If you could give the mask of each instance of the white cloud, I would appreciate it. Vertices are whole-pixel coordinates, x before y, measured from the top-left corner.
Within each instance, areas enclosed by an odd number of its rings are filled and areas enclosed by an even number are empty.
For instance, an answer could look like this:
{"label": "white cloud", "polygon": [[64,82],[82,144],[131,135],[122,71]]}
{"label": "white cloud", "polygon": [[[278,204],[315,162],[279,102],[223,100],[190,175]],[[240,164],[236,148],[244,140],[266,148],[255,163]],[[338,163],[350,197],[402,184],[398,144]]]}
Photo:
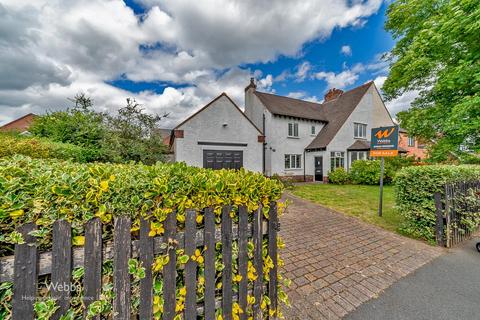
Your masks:
{"label": "white cloud", "polygon": [[304,61],[304,62],[297,66],[297,70],[295,74],[296,80],[298,82],[303,82],[308,75],[309,77],[309,73],[311,69],[311,65],[308,61]]}
{"label": "white cloud", "polygon": [[357,73],[356,73],[351,70],[345,70],[337,74],[333,72],[319,72],[315,74],[315,77],[320,80],[324,79],[327,83],[329,88],[335,88],[342,89],[348,86],[353,84],[357,81],[359,77]]}
{"label": "white cloud", "polygon": [[343,45],[341,48],[340,52],[344,55],[347,56],[351,56],[352,54],[352,50],[350,46],[348,45]]}
{"label": "white cloud", "polygon": [[[400,96],[394,99],[389,101],[385,101],[385,104],[391,115],[395,117],[398,112],[408,109],[413,101],[419,96],[419,91],[409,91],[404,93]],[[373,80],[380,92],[382,92],[382,88],[387,77],[385,76],[379,76]]]}
{"label": "white cloud", "polygon": [[[48,109],[65,108],[69,104],[66,99],[81,91],[91,95],[100,109],[113,110],[124,104],[125,97],[135,97],[150,112],[170,112],[171,118],[166,124],[171,125],[223,91],[243,102],[243,89],[252,74],[259,79],[259,87],[269,90],[276,79],[269,75],[263,77],[254,70],[237,68],[247,63],[274,61],[280,55],[297,56],[307,41],[328,39],[333,29],[361,25],[364,20],[379,9],[382,0],[352,1],[346,0],[306,1],[286,0],[281,2],[226,0],[142,0],[147,12],[137,16],[122,0],[36,0],[3,0],[0,4],[0,120],[4,122],[30,111],[41,113]],[[161,94],[149,91],[133,94],[105,83],[120,78],[136,81],[164,81],[187,85],[179,88],[167,87]]]}

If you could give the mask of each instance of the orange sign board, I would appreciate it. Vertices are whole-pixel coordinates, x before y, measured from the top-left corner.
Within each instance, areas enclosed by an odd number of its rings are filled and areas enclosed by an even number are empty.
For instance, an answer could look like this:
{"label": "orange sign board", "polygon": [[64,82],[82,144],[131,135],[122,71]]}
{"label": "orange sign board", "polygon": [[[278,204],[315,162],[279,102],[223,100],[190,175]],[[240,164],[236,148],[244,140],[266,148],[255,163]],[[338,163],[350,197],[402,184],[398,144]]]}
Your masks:
{"label": "orange sign board", "polygon": [[370,150],[370,157],[390,157],[397,156],[398,154],[398,150]]}

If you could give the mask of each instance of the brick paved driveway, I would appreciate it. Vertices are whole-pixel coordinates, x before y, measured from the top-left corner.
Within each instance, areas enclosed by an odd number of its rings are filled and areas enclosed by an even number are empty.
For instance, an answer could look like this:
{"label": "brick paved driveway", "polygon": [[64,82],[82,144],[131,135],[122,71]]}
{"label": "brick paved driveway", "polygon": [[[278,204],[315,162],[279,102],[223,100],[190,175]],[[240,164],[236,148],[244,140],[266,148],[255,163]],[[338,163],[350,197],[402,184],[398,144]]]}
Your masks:
{"label": "brick paved driveway", "polygon": [[292,307],[284,310],[285,319],[340,319],[366,301],[375,297],[388,287],[401,278],[442,254],[443,250],[429,246],[421,242],[402,237],[371,225],[366,224],[355,218],[346,216],[294,196],[285,196],[293,202],[281,219],[281,234],[287,246],[280,252],[285,262],[284,275],[293,281],[291,287],[287,290]]}

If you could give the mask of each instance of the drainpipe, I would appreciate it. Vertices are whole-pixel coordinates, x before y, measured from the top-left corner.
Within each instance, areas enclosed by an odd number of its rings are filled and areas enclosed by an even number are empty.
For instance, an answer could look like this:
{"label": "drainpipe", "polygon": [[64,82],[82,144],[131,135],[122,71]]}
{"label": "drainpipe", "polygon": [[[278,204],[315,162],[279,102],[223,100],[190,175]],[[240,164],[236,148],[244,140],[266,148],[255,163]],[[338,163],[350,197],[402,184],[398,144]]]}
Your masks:
{"label": "drainpipe", "polygon": [[306,159],[305,155],[306,155],[305,149],[304,148],[303,155],[303,168],[304,182],[306,182]]}
{"label": "drainpipe", "polygon": [[264,141],[262,145],[263,145],[262,152],[262,169],[264,176],[266,173],[266,158],[265,160],[266,154],[266,140],[265,123],[265,114],[263,114],[263,129],[262,129],[264,137]]}

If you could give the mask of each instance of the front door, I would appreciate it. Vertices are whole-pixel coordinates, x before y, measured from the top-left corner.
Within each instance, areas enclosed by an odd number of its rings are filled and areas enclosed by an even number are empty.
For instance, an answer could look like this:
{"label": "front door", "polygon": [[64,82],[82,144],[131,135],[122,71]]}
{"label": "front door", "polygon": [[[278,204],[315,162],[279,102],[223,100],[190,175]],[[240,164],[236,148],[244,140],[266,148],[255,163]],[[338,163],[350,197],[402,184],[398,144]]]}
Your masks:
{"label": "front door", "polygon": [[321,156],[316,156],[318,157],[314,157],[314,165],[315,171],[314,173],[315,177],[315,181],[323,181],[323,157]]}

